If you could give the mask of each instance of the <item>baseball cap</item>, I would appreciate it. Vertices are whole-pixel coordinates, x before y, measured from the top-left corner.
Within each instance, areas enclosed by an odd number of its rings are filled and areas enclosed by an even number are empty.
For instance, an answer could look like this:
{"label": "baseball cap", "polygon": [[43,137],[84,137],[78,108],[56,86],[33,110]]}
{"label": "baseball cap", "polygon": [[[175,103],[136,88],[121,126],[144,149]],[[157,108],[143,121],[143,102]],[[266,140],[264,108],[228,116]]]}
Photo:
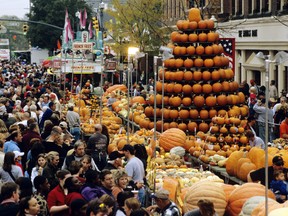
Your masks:
{"label": "baseball cap", "polygon": [[63,126],[63,128],[67,128],[68,127],[66,122],[62,121],[64,122],[60,122],[59,126],[62,128]]}
{"label": "baseball cap", "polygon": [[273,164],[277,166],[283,166],[284,165],[284,161],[282,157],[280,156],[275,156],[272,160]]}
{"label": "baseball cap", "polygon": [[15,157],[15,159],[19,157],[20,156],[24,156],[25,153],[24,152],[14,151],[13,152],[15,155],[14,159]]}
{"label": "baseball cap", "polygon": [[124,155],[125,154],[121,154],[121,153],[117,151],[114,151],[110,153],[109,156],[109,160],[114,160],[118,158],[122,158]]}
{"label": "baseball cap", "polygon": [[151,198],[156,198],[166,200],[164,199],[169,199],[169,194],[170,194],[168,190],[163,189],[159,189],[157,192],[151,195]]}
{"label": "baseball cap", "polygon": [[134,153],[134,147],[132,145],[128,144],[124,145],[124,147],[120,150],[123,151],[129,151],[131,154],[131,152]]}

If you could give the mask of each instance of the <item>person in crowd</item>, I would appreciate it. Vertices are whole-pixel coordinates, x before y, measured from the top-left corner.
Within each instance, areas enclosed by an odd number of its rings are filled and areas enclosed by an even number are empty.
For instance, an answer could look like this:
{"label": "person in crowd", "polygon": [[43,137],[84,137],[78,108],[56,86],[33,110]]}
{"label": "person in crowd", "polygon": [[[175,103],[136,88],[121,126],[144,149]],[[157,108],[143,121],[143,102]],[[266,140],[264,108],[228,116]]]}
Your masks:
{"label": "person in crowd", "polygon": [[184,214],[184,216],[218,216],[214,207],[214,203],[209,200],[205,199],[200,199],[197,203],[198,209],[195,209]]}
{"label": "person in crowd", "polygon": [[9,136],[8,128],[7,127],[5,123],[1,118],[0,120],[0,133],[7,137]]}
{"label": "person in crowd", "polygon": [[[268,167],[268,186],[270,189],[270,185],[273,179],[275,180],[273,176],[274,171],[277,170],[283,170],[284,174],[287,176],[288,169],[283,167],[284,163],[284,161],[282,157],[280,156],[274,156],[272,160],[273,165]],[[265,167],[254,171],[252,171],[248,174],[247,178],[248,182],[259,182],[263,185],[265,185]]]}
{"label": "person in crowd", "polygon": [[114,199],[110,196],[107,194],[103,194],[99,199],[100,202],[104,204],[105,204],[105,205],[108,209],[108,210],[107,214],[111,216],[114,215],[116,214],[112,212],[116,211],[116,209],[113,209],[116,204],[115,199]]}
{"label": "person in crowd", "polygon": [[270,82],[269,93],[269,98],[272,98],[277,99],[278,97],[278,91],[276,86],[276,82],[275,80],[271,80]]}
{"label": "person in crowd", "polygon": [[42,132],[41,135],[42,140],[46,140],[46,138],[50,136],[52,129],[54,126],[54,125],[50,120],[46,120],[44,123],[44,127]]}
{"label": "person in crowd", "polygon": [[134,189],[138,190],[139,191],[138,196],[138,198],[142,205],[144,205],[145,197],[144,182],[145,174],[144,165],[142,161],[137,157],[135,155],[135,150],[133,146],[128,144],[126,144],[122,149],[126,159],[127,159],[127,163],[125,167],[125,170],[128,175],[128,179],[129,181],[133,180]]}
{"label": "person in crowd", "polygon": [[1,216],[16,216],[19,210],[19,206],[18,201],[19,203],[19,198],[20,192],[19,187],[16,183],[12,182],[6,182],[8,183],[4,183],[1,188],[1,195],[2,201],[0,204],[0,210]]}
{"label": "person in crowd", "polygon": [[[41,136],[39,132],[38,124],[36,123],[33,123],[29,124],[27,132],[23,135],[22,140],[22,141],[19,146],[21,150],[22,151],[27,155],[32,146],[30,145],[30,141],[35,138],[40,140],[41,143],[42,141],[42,140]],[[22,160],[22,164],[26,165],[26,158],[23,158]]]}
{"label": "person in crowd", "polygon": [[[84,155],[81,159],[80,161],[81,163],[81,168],[79,174],[79,176],[85,179],[85,175],[87,171],[93,169],[92,162],[93,161],[92,157],[88,155]],[[94,164],[95,166],[95,163]],[[95,170],[95,167],[94,168]]]}
{"label": "person in crowd", "polygon": [[287,98],[285,96],[281,96],[283,97],[280,97],[279,103],[276,103],[273,108],[273,117],[276,113],[278,109],[279,111],[280,107],[286,111],[288,106],[287,102]]}
{"label": "person in crowd", "polygon": [[117,200],[118,206],[115,216],[125,216],[125,212],[124,208],[125,204],[125,199],[126,201],[129,197],[130,198],[134,197],[134,194],[130,191],[121,191],[123,192],[119,192],[117,196]]}
{"label": "person in crowd", "polygon": [[16,179],[15,183],[19,185],[20,193],[20,199],[25,198],[23,197],[31,196],[33,193],[33,187],[32,183],[30,179],[26,177],[18,177],[20,178]]}
{"label": "person in crowd", "polygon": [[106,125],[102,125],[101,124],[102,128],[101,134],[105,135],[107,139],[106,144],[106,149],[108,149],[108,146],[110,142],[109,131],[108,127]]}
{"label": "person in crowd", "polygon": [[153,205],[146,208],[146,210],[150,213],[157,212],[162,216],[168,215],[175,216],[181,216],[180,210],[179,209],[176,204],[169,199],[169,191],[168,191],[164,189],[159,189],[156,193],[151,195],[151,199],[152,197],[155,201],[156,205]]}
{"label": "person in crowd", "polygon": [[270,184],[270,187],[274,194],[275,194],[276,198],[277,201],[282,203],[286,201],[287,200],[288,190],[288,183],[285,178],[285,174],[284,174],[283,170],[275,170],[273,174],[275,180],[272,180]]}
{"label": "person in crowd", "polygon": [[262,149],[265,149],[265,144],[263,140],[259,137],[255,135],[252,131],[248,130],[247,132],[246,130],[246,137],[247,137],[249,141],[249,145],[252,147],[258,147]]}
{"label": "person in crowd", "polygon": [[138,209],[134,211],[133,210],[130,214],[130,216],[150,216],[149,212],[144,209],[145,208],[142,208]]}
{"label": "person in crowd", "polygon": [[27,157],[27,163],[26,172],[27,176],[31,176],[32,169],[34,168],[38,161],[37,160],[39,154],[45,154],[45,148],[41,141],[37,138],[34,138],[30,140],[30,142],[31,150],[28,152]]}
{"label": "person in crowd", "polygon": [[16,165],[15,164],[15,154],[12,152],[6,152],[4,158],[3,167],[0,167],[0,175],[3,182],[15,182],[17,178],[22,177],[23,175],[23,173],[20,167]]}
{"label": "person in crowd", "polygon": [[288,104],[284,101],[286,101],[286,97],[285,99],[281,98],[280,100],[280,104],[278,105],[274,105],[273,109],[273,111],[276,106],[278,107],[275,110],[273,118],[274,118],[274,134],[275,138],[279,138],[280,136],[280,125],[285,119],[286,114],[288,110]]}
{"label": "person in crowd", "polygon": [[113,91],[110,95],[109,99],[107,101],[107,106],[111,111],[112,109],[112,104],[117,101],[117,98],[115,98],[115,94]]}
{"label": "person in crowd", "polygon": [[87,202],[88,202],[96,198],[100,198],[105,193],[100,186],[99,173],[95,170],[88,170],[85,174],[86,180],[85,184],[82,186],[81,191],[82,196],[84,197]]}
{"label": "person in crowd", "polygon": [[15,165],[19,166],[21,169],[24,175],[24,171],[21,161],[22,157],[26,154],[24,152],[14,151],[13,152],[15,156],[14,160],[15,158]]}
{"label": "person in crowd", "polygon": [[81,135],[81,131],[80,126],[81,123],[79,114],[78,113],[74,111],[74,104],[69,103],[68,106],[68,110],[66,116],[66,120],[70,129],[70,133],[73,135],[75,142],[79,140]]}
{"label": "person in crowd", "polygon": [[55,106],[54,102],[50,101],[52,102],[49,102],[49,105],[45,112],[44,112],[40,122],[39,125],[40,129],[43,129],[44,125],[44,123],[45,121],[50,119],[53,113],[56,109],[56,104]]}
{"label": "person in crowd", "polygon": [[123,192],[126,188],[128,184],[128,177],[127,173],[123,170],[119,170],[121,169],[117,170],[113,173],[114,180],[115,182],[115,184],[112,189],[112,193],[115,199],[116,201],[117,199],[117,195],[121,192]]}
{"label": "person in crowd", "polygon": [[50,191],[47,198],[47,202],[50,214],[50,215],[55,216],[69,216],[69,206],[66,205],[65,202],[66,195],[64,191],[64,185],[65,179],[71,176],[71,173],[67,170],[59,170],[56,174],[56,175],[58,179],[59,183],[55,188]]}
{"label": "person in crowd", "polygon": [[68,194],[67,195],[65,199],[65,204],[68,206],[70,206],[71,202],[76,199],[84,199],[80,192],[80,189],[82,185],[78,178],[74,177],[75,176],[71,176],[65,179],[64,188],[67,189]]}
{"label": "person in crowd", "polygon": [[[265,102],[266,102],[265,98],[261,100],[258,100],[256,104],[253,107],[253,109],[257,115],[257,123],[259,131],[259,137],[263,140],[265,140],[265,123],[267,120],[269,124],[268,133],[268,141],[271,141],[270,138],[273,122],[273,113],[271,109],[268,108],[270,107],[265,107]],[[268,119],[266,119],[266,111],[268,111]]]}
{"label": "person in crowd", "polygon": [[85,200],[81,199],[76,199],[72,201],[69,207],[70,216],[86,216],[86,211],[88,204]]}
{"label": "person in crowd", "polygon": [[62,130],[62,136],[67,135],[71,136],[72,139],[73,135],[68,131],[68,126],[66,122],[65,121],[61,121],[63,122],[60,122],[59,126]]}
{"label": "person in crowd", "polygon": [[4,144],[5,140],[3,140],[4,138],[2,134],[0,134],[0,167],[3,167],[4,160],[5,154],[3,151]]}
{"label": "person in crowd", "polygon": [[109,154],[107,164],[104,168],[105,169],[112,170],[116,169],[120,169],[123,168],[122,157],[124,157],[124,154],[122,154],[118,151],[114,151]]}
{"label": "person in crowd", "polygon": [[40,212],[40,207],[37,201],[34,197],[28,196],[23,198],[22,198],[19,203],[19,211],[17,215],[18,216],[37,216]]}
{"label": "person in crowd", "polygon": [[255,111],[253,109],[254,106],[257,102],[257,96],[256,89],[255,87],[251,87],[249,90],[250,94],[249,92],[248,102],[249,112],[249,116],[253,116],[255,115]]}
{"label": "person in crowd", "polygon": [[56,111],[60,112],[61,110],[61,105],[58,99],[58,97],[55,93],[51,92],[53,93],[50,93],[49,97],[51,102],[53,102],[55,105],[55,111]]}
{"label": "person in crowd", "polygon": [[126,216],[130,216],[132,212],[140,209],[141,205],[141,204],[137,198],[133,197],[131,198],[129,198],[125,200],[124,205],[124,210],[126,214]]}
{"label": "person in crowd", "polygon": [[247,119],[247,123],[244,127],[245,131],[248,130],[252,131],[255,136],[256,136],[257,132],[256,134],[256,130],[257,130],[255,126],[256,126],[256,118],[253,116],[249,116]]}
{"label": "person in crowd", "polygon": [[40,215],[43,216],[48,216],[49,214],[49,212],[47,202],[47,197],[50,190],[50,185],[48,181],[44,176],[39,175],[34,178],[33,184],[36,190],[35,194],[34,192],[34,197],[37,201],[40,207],[40,212],[38,216]]}
{"label": "person in crowd", "polygon": [[99,176],[100,182],[101,180],[101,186],[103,187],[101,187],[104,192],[112,197],[113,197],[112,190],[112,189],[114,185],[114,181],[112,173],[110,170],[102,170]]}
{"label": "person in crowd", "polygon": [[92,216],[106,216],[108,213],[108,209],[106,205],[97,200],[95,200],[91,201],[88,205],[87,209],[87,213],[85,214]]}
{"label": "person in crowd", "polygon": [[8,113],[7,112],[6,105],[5,107],[6,101],[8,99],[4,98],[0,98],[0,115],[1,117],[4,113]]}
{"label": "person in crowd", "polygon": [[[44,167],[46,166],[47,162],[45,155],[45,154],[42,153],[37,156],[37,163],[35,167],[33,167],[31,174],[31,181],[34,182],[35,177],[40,176],[42,175]],[[34,186],[35,188],[35,185]]]}
{"label": "person in crowd", "polygon": [[80,161],[83,157],[85,155],[85,151],[86,145],[85,143],[79,140],[74,144],[74,150],[72,154],[67,156],[66,157],[63,163],[62,169],[67,169],[70,165],[72,161],[77,160],[75,161]]}
{"label": "person in crowd", "polygon": [[106,166],[107,162],[107,137],[101,133],[102,131],[102,126],[101,124],[97,124],[96,123],[95,128],[96,133],[89,137],[87,145],[87,153],[91,155],[95,162],[97,166],[100,171]]}
{"label": "person in crowd", "polygon": [[14,131],[5,139],[7,140],[4,144],[4,153],[16,151],[22,152],[21,151],[19,147],[19,143],[23,142],[22,141],[22,137],[21,132],[17,130],[18,131]]}
{"label": "person in crowd", "polygon": [[59,161],[59,153],[57,152],[49,152],[47,156],[47,163],[43,170],[42,175],[47,178],[49,183],[51,187],[51,189],[55,188],[58,184],[59,182],[57,178],[56,179],[56,174],[59,169],[58,167]]}
{"label": "person in crowd", "polygon": [[288,111],[285,115],[285,119],[281,122],[280,126],[279,130],[280,128],[280,138],[288,139]]}

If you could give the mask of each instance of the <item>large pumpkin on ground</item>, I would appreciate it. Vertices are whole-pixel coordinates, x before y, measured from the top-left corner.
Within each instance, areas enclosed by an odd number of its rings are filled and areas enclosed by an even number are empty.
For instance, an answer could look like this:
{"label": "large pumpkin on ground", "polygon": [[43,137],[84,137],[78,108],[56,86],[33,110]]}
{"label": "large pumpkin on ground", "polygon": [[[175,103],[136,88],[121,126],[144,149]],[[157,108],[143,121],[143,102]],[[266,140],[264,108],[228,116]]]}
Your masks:
{"label": "large pumpkin on ground", "polygon": [[[252,211],[257,207],[259,203],[265,202],[265,196],[254,196],[252,197],[247,200],[246,201],[243,206],[240,214],[238,215],[241,216],[251,216]],[[270,201],[275,202],[274,200],[268,198],[269,200]]]}
{"label": "large pumpkin on ground", "polygon": [[[227,215],[232,216],[238,216],[245,202],[250,198],[254,196],[265,196],[265,188],[266,187],[261,184],[257,183],[245,183],[239,187],[234,190],[230,195],[227,206],[226,211],[227,209]],[[268,193],[268,197],[275,200],[275,196],[273,192],[269,190]]]}
{"label": "large pumpkin on ground", "polygon": [[186,134],[181,130],[177,128],[171,128],[167,130],[160,135],[159,144],[165,151],[170,151],[171,148],[178,146],[184,147],[186,142]]}
{"label": "large pumpkin on ground", "polygon": [[197,203],[200,199],[207,199],[213,202],[216,211],[219,216],[223,216],[224,214],[227,202],[226,201],[226,196],[224,191],[220,183],[204,180],[193,184],[187,191],[186,196],[185,194],[183,209],[184,213],[198,208]]}

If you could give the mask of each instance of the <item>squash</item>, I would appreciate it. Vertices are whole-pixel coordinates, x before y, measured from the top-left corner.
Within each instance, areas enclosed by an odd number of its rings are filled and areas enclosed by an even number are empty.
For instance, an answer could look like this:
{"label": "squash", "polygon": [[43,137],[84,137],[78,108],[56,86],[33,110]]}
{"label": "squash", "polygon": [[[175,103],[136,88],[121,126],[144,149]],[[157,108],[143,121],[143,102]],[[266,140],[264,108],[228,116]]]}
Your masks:
{"label": "squash", "polygon": [[[251,216],[261,216],[265,215],[265,201],[264,201],[260,203],[255,207],[251,213]],[[281,207],[283,206],[276,201],[272,199],[268,199],[268,213],[274,210],[275,209],[283,208]]]}
{"label": "squash", "polygon": [[195,21],[198,23],[201,19],[201,16],[200,9],[196,8],[191,8],[189,11],[188,18],[190,22]]}
{"label": "squash", "polygon": [[228,202],[228,200],[230,196],[230,195],[236,188],[236,186],[234,185],[226,184],[222,184],[222,187],[225,193],[226,197],[226,201]]}
{"label": "squash", "polygon": [[265,156],[265,151],[263,149],[256,147],[252,147],[254,148],[251,148],[248,154],[248,157],[251,161],[253,163],[256,165],[256,169],[258,169],[264,167],[264,164],[261,164],[261,159],[264,154]]}
{"label": "squash", "polygon": [[[251,214],[255,207],[257,207],[258,204],[262,202],[265,202],[265,196],[254,196],[250,198],[244,203],[244,204],[240,213],[239,216],[251,216]],[[273,200],[268,198],[269,201],[275,201]]]}
{"label": "squash", "polygon": [[[254,196],[265,196],[265,186],[262,185],[258,183],[245,183],[239,187],[234,190],[230,195],[227,206],[226,211],[227,211],[227,215],[232,216],[238,216],[245,202],[250,198]],[[275,196],[273,192],[269,190],[268,193],[268,197],[275,200]]]}
{"label": "squash", "polygon": [[184,213],[185,213],[194,209],[198,208],[197,206],[197,202],[201,199],[208,199],[213,202],[216,211],[219,216],[223,216],[224,214],[227,202],[226,201],[226,196],[221,184],[214,182],[204,180],[193,184],[188,190],[187,188],[187,192],[184,199],[183,209]]}
{"label": "squash", "polygon": [[[159,142],[160,147],[162,147],[165,151],[169,151],[174,147],[179,146],[184,147],[186,142],[186,134],[181,130],[177,128],[171,128],[167,130],[160,135]],[[171,111],[170,112],[171,114]]]}
{"label": "squash", "polygon": [[226,163],[226,171],[229,175],[233,176],[237,176],[236,175],[237,166],[236,166],[239,159],[243,157],[244,153],[245,152],[239,151],[234,151],[229,157]]}
{"label": "squash", "polygon": [[282,208],[276,209],[270,212],[268,216],[287,216],[288,208],[288,207],[284,207],[286,208]]}

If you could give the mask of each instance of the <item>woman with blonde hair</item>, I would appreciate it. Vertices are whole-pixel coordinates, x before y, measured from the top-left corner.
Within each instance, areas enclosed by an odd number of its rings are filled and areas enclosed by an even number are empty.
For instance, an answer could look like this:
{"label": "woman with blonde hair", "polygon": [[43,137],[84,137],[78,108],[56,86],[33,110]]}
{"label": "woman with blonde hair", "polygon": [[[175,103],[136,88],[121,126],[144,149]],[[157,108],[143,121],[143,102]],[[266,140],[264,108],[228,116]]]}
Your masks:
{"label": "woman with blonde hair", "polygon": [[115,183],[115,186],[113,186],[112,191],[113,197],[114,195],[115,200],[117,200],[117,196],[121,191],[122,193],[127,186],[128,184],[128,176],[125,170],[122,170],[118,169],[120,170],[115,170],[115,172],[113,172],[114,179]]}

